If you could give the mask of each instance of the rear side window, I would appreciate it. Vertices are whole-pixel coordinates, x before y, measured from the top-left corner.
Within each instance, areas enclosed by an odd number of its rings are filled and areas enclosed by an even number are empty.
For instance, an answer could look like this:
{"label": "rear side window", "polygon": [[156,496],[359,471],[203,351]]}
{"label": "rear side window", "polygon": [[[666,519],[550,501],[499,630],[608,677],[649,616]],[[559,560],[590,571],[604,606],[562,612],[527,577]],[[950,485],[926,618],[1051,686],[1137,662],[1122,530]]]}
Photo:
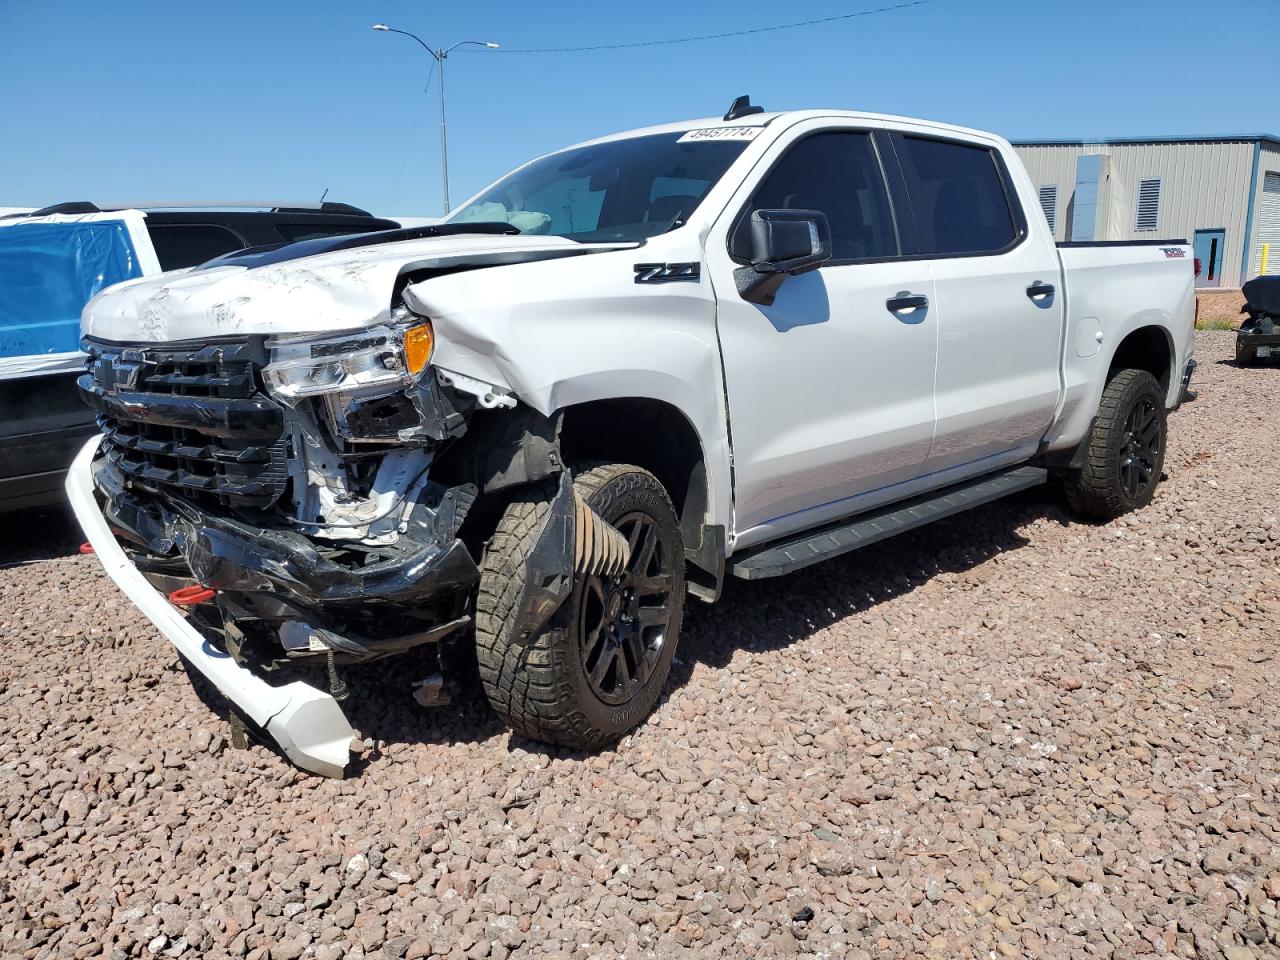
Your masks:
{"label": "rear side window", "polygon": [[925,256],[970,255],[996,253],[1013,245],[1020,232],[1010,205],[1001,168],[993,150],[973,145],[901,135],[895,138],[895,144],[909,194],[917,232],[918,253]]}
{"label": "rear side window", "polygon": [[834,261],[857,260],[897,256],[899,250],[884,180],[870,134],[855,131],[818,133],[793,144],[764,178],[737,224],[731,247],[732,256],[743,261],[749,258],[750,214],[759,209],[817,210],[825,213],[831,229]]}
{"label": "rear side window", "polygon": [[167,271],[195,266],[227,253],[243,249],[246,245],[237,234],[224,227],[208,224],[148,224],[148,230],[162,270]]}

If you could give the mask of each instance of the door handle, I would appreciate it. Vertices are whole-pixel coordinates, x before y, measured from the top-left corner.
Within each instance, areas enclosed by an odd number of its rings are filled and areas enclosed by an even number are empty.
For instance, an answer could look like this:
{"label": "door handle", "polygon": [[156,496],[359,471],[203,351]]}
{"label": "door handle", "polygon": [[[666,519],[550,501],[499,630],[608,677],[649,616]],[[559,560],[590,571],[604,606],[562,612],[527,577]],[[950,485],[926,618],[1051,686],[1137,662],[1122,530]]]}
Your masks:
{"label": "door handle", "polygon": [[1055,293],[1055,288],[1053,285],[1037,281],[1029,285],[1026,289],[1026,293],[1029,298],[1035,302],[1039,303],[1044,301]]}
{"label": "door handle", "polygon": [[928,298],[923,295],[915,295],[904,291],[886,300],[886,308],[895,314],[904,314],[909,315],[928,307]]}

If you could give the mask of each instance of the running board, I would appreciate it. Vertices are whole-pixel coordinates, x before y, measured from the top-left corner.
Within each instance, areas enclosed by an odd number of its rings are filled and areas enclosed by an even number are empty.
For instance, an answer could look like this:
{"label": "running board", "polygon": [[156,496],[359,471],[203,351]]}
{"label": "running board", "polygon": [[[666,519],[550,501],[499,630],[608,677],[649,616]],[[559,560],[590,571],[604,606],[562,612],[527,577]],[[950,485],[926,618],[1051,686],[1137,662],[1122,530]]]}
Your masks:
{"label": "running board", "polygon": [[730,558],[729,569],[735,577],[751,580],[780,576],[821,561],[845,554],[900,533],[1038,485],[1047,481],[1047,472],[1044,468],[1022,466],[990,474],[894,505],[764,545],[740,558]]}

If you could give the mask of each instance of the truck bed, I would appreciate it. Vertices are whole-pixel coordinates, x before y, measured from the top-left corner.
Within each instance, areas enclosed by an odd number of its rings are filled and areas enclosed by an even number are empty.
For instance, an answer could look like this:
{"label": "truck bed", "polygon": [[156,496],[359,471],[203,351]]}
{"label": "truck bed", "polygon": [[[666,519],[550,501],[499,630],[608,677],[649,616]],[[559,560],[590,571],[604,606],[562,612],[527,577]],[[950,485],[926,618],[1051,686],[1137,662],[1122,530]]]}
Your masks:
{"label": "truck bed", "polygon": [[1167,338],[1168,342],[1144,344],[1143,349],[1168,351],[1172,374],[1166,384],[1166,406],[1172,410],[1181,400],[1182,374],[1194,353],[1195,280],[1192,249],[1182,240],[1127,240],[1113,241],[1066,242],[1057,244],[1066,292],[1062,358],[1063,393],[1059,413],[1047,439],[1047,449],[1054,450],[1074,445],[1087,431],[1097,407],[1115,349],[1132,331],[1155,324],[1180,333]]}

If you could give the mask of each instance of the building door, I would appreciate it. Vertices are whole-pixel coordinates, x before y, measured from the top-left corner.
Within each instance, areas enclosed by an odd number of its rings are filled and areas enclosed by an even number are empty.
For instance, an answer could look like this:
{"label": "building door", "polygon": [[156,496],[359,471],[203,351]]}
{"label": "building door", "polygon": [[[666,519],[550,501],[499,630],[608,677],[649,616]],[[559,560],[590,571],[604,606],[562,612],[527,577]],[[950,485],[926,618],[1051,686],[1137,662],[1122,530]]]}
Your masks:
{"label": "building door", "polygon": [[1225,244],[1225,230],[1196,230],[1194,240],[1194,255],[1199,264],[1200,270],[1195,283],[1200,287],[1216,287],[1222,285],[1223,248]]}

